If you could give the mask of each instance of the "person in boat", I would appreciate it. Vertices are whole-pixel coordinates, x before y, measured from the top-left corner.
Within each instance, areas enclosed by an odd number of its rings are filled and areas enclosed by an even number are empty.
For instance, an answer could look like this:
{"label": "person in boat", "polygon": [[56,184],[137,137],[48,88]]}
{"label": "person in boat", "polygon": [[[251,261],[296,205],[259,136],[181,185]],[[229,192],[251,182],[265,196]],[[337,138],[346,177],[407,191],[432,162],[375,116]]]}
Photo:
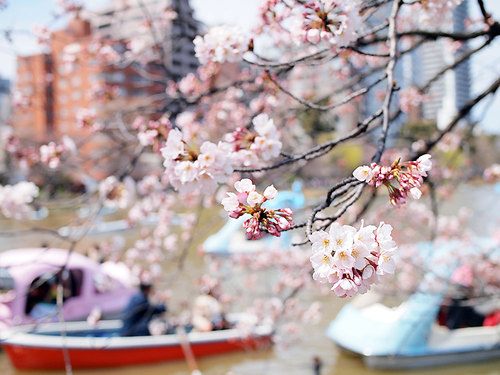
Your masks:
{"label": "person in boat", "polygon": [[485,316],[477,311],[474,302],[472,304],[474,276],[472,267],[468,263],[457,268],[452,274],[450,280],[454,283],[453,287],[453,296],[449,300],[449,304],[445,321],[446,326],[450,329],[456,329],[461,328],[482,326]]}
{"label": "person in boat", "polygon": [[232,325],[225,319],[225,316],[222,306],[217,297],[217,295],[213,289],[209,289],[207,292],[197,297],[194,302],[192,313],[192,324],[194,329],[198,331],[205,332],[214,330],[227,329]]}
{"label": "person in boat", "polygon": [[139,285],[140,291],[132,297],[122,313],[122,320],[123,324],[119,334],[122,336],[148,336],[150,333],[148,326],[153,318],[167,311],[166,304],[151,304],[149,298],[153,287],[151,283],[144,282]]}
{"label": "person in boat", "polygon": [[36,320],[47,316],[51,314],[55,310],[56,306],[55,302],[52,297],[53,292],[54,288],[48,281],[42,281],[38,277],[33,283],[28,292],[27,298],[26,309],[26,313],[31,317]]}
{"label": "person in boat", "polygon": [[[43,275],[37,278],[33,281],[27,296],[26,312],[35,320],[50,320],[55,321],[57,318],[57,297],[60,274],[59,273],[55,275]],[[67,288],[63,288],[63,296],[66,297]]]}

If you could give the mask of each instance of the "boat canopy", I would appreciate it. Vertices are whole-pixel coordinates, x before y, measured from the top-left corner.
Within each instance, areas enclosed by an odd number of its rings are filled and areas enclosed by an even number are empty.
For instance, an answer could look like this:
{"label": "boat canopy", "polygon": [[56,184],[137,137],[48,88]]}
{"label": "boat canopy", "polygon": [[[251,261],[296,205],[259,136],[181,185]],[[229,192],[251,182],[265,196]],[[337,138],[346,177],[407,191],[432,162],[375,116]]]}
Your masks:
{"label": "boat canopy", "polygon": [[367,355],[410,354],[416,354],[424,351],[427,345],[427,338],[438,311],[442,297],[438,295],[433,295],[418,293],[413,295],[403,304],[395,308],[389,308],[380,304],[375,304],[363,309],[358,309],[351,304],[344,306],[337,316],[328,327],[327,335],[339,345],[350,351]]}
{"label": "boat canopy", "polygon": [[465,254],[473,254],[485,248],[492,249],[498,253],[498,246],[486,239],[476,239],[465,249],[462,242],[456,241],[443,242],[439,244],[425,243],[416,244],[419,253],[425,261],[424,266],[428,271],[425,275],[417,291],[398,307],[390,308],[379,303],[372,304],[363,308],[359,308],[353,303],[346,304],[327,328],[327,336],[343,348],[353,352],[368,356],[391,355],[416,355],[427,354],[431,351],[428,342],[432,327],[436,321],[441,303],[448,290],[449,283],[441,281],[450,279],[452,273],[459,265],[457,257],[452,256],[457,250]]}

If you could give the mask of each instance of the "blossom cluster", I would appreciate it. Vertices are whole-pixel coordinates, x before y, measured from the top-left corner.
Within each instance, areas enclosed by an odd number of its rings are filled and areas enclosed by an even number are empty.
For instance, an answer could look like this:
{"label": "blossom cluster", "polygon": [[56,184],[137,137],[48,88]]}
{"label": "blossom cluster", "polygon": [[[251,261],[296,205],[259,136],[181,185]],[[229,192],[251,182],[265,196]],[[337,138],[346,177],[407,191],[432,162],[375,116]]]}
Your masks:
{"label": "blossom cluster", "polygon": [[[182,132],[178,129],[169,129],[170,123],[159,126],[154,129],[149,128],[140,139],[148,140],[147,135],[151,133],[151,142],[160,140],[165,146],[159,149],[164,159],[165,175],[173,187],[182,193],[199,192],[206,195],[212,194],[216,189],[219,183],[225,183],[232,172],[235,165],[253,166],[257,165],[260,159],[267,161],[280,155],[282,145],[277,128],[273,121],[265,114],[257,115],[252,121],[254,131],[239,126],[235,131],[224,136],[224,141],[220,141],[216,144],[206,140],[198,146],[199,141],[196,139],[204,136],[203,131],[195,120],[195,115],[188,116],[188,112],[183,112],[176,120],[177,125],[182,125]],[[155,129],[162,130],[161,134],[156,134]],[[162,125],[161,119],[159,125]]]}
{"label": "blossom cluster", "polygon": [[359,231],[351,226],[334,223],[328,232],[321,230],[312,233],[310,239],[312,243],[312,255],[310,259],[314,270],[313,279],[323,283],[329,283],[337,296],[342,297],[351,297],[358,293],[362,294],[367,292],[371,286],[379,281],[379,277],[388,274],[393,274],[395,269],[394,256],[397,248],[391,236],[392,226],[381,222],[378,228],[372,225],[366,226],[362,223]]}
{"label": "blossom cluster", "polygon": [[282,146],[277,129],[272,119],[269,118],[267,114],[258,114],[252,121],[255,131],[255,133],[243,127],[239,127],[233,132],[225,136],[225,140],[233,145],[233,149],[236,153],[235,158],[240,161],[245,166],[256,164],[257,155],[266,161],[279,156]]}
{"label": "blossom cluster", "polygon": [[127,207],[131,202],[134,196],[134,192],[135,190],[129,179],[124,182],[119,181],[115,176],[109,176],[99,184],[99,195],[102,201],[104,206],[110,208],[118,208],[123,209]]}
{"label": "blossom cluster", "polygon": [[160,146],[164,144],[170,129],[172,129],[172,125],[170,121],[167,117],[163,116],[157,121],[150,120],[146,122],[146,119],[139,115],[133,122],[132,127],[138,131],[137,136],[139,141],[141,145],[146,146],[152,146],[154,151],[159,151]]}
{"label": "blossom cluster", "polygon": [[104,65],[108,65],[118,63],[120,60],[120,55],[112,46],[108,44],[104,44],[103,42],[98,41],[91,44],[89,44],[85,52],[92,58],[94,58],[100,63]]}
{"label": "blossom cluster", "polygon": [[3,141],[5,150],[10,153],[19,164],[22,169],[25,170],[38,163],[44,164],[53,169],[59,166],[64,156],[68,156],[70,154],[77,155],[77,149],[73,140],[67,136],[62,136],[61,143],[51,142],[42,145],[38,148],[31,146],[26,146],[22,145],[19,139],[14,133],[12,128],[6,126],[1,133],[1,140]]}
{"label": "blossom cluster", "polygon": [[[360,166],[354,170],[353,175],[357,179],[377,188],[382,185],[386,186],[389,192],[391,204],[398,206],[406,203],[408,195],[414,199],[419,199],[423,193],[419,188],[423,182],[423,177],[427,177],[427,172],[432,168],[431,155],[426,154],[419,157],[416,161],[400,162],[400,159],[396,160],[391,166],[383,166],[373,163],[369,166]],[[391,182],[395,180],[399,182],[399,187],[395,187]]]}
{"label": "blossom cluster", "polygon": [[262,194],[258,193],[255,186],[250,179],[243,179],[233,184],[238,194],[228,192],[226,197],[221,202],[231,218],[238,218],[246,214],[252,216],[244,222],[243,226],[246,230],[247,239],[258,239],[263,236],[262,227],[270,234],[279,238],[282,231],[290,229],[294,223],[292,219],[293,211],[289,208],[278,209],[276,210],[268,209],[262,206],[266,201],[271,200],[277,196],[278,192],[273,185],[268,186]]}
{"label": "blossom cluster", "polygon": [[424,18],[425,21],[431,21],[439,18],[437,17],[449,16],[458,5],[464,1],[462,0],[424,0],[419,3],[423,9],[427,14]]}
{"label": "blossom cluster", "polygon": [[230,150],[230,146],[226,143],[220,141],[217,145],[211,142],[206,141],[200,146],[199,151],[188,147],[181,131],[177,129],[174,129],[169,132],[165,146],[160,150],[165,160],[163,164],[166,169],[165,173],[169,178],[171,185],[176,189],[184,193],[192,192],[198,189],[202,190],[208,194],[213,193],[217,187],[217,183],[225,181],[226,177],[233,171],[232,160],[226,156]]}
{"label": "blossom cluster", "polygon": [[426,100],[426,96],[421,93],[417,88],[412,86],[401,90],[399,94],[399,102],[401,110],[408,115],[412,111],[418,108],[421,103]]}
{"label": "blossom cluster", "polygon": [[72,139],[67,136],[63,136],[62,143],[49,142],[48,144],[41,145],[39,150],[40,154],[39,161],[44,164],[53,169],[59,167],[62,158],[65,153],[77,154],[76,146]]}
{"label": "blossom cluster", "polygon": [[97,122],[97,112],[93,109],[83,108],[79,108],[76,114],[76,123],[79,128],[84,129],[88,129],[93,132],[102,128],[99,122]]}
{"label": "blossom cluster", "polygon": [[50,45],[50,39],[51,33],[49,29],[48,28],[37,24],[33,26],[32,31],[33,35],[37,38],[37,43],[42,46],[47,47],[51,46]]}
{"label": "blossom cluster", "polygon": [[210,29],[203,37],[198,35],[194,40],[195,49],[195,53],[201,64],[205,64],[210,61],[221,63],[228,62],[236,62],[240,60],[244,53],[248,51],[250,40],[242,32],[240,28],[232,26],[218,26]]}
{"label": "blossom cluster", "polygon": [[95,99],[103,102],[107,102],[115,99],[119,97],[120,95],[119,89],[116,85],[112,85],[98,82],[92,85],[90,92],[91,97]]}
{"label": "blossom cluster", "polygon": [[359,28],[361,20],[357,6],[356,1],[348,0],[312,0],[314,1],[304,2],[301,16],[302,22],[300,26],[292,31],[300,40],[315,44],[325,41],[335,46],[341,47],[348,45],[358,37],[356,32]]}
{"label": "blossom cluster", "polygon": [[495,163],[485,169],[483,173],[483,177],[486,181],[491,182],[496,182],[494,181],[500,180],[500,164],[496,163]]}
{"label": "blossom cluster", "polygon": [[13,185],[0,186],[0,210],[5,217],[17,219],[19,220],[24,218],[28,213],[32,211],[31,207],[28,205],[39,195],[39,188],[32,182],[23,181]]}

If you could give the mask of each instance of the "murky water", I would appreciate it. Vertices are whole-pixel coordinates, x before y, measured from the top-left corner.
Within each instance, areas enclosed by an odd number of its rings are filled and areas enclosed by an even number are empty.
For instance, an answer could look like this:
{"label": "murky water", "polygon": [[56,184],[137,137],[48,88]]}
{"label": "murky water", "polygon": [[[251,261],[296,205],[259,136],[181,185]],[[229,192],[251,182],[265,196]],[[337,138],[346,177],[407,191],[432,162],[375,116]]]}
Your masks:
{"label": "murky water", "polygon": [[[339,352],[331,341],[325,336],[325,330],[329,323],[345,302],[333,296],[307,295],[311,301],[319,299],[325,302],[323,318],[318,325],[308,327],[300,342],[286,348],[276,347],[256,352],[242,352],[210,357],[197,360],[198,366],[204,375],[223,375],[230,371],[235,375],[313,375],[312,362],[313,356],[319,356],[323,362],[322,375],[371,375],[388,373],[383,371],[366,369],[360,359]],[[492,186],[469,186],[460,189],[454,202],[444,205],[443,212],[450,214],[462,206],[468,207],[472,212],[470,227],[479,235],[490,234],[494,228],[499,228],[500,212],[500,195],[494,192]],[[81,371],[73,371],[78,375],[131,375],[135,374],[148,375],[186,375],[190,373],[185,362],[179,362],[105,370]],[[500,375],[500,359],[488,362],[410,371],[391,371],[390,374],[435,375],[469,374],[474,375]],[[1,238],[0,251],[12,248],[38,244],[49,238],[38,233],[15,237]],[[64,374],[64,372],[23,372],[14,370],[4,353],[0,352],[0,375],[32,375],[36,373],[55,375]],[[204,267],[197,259],[192,259],[193,263]],[[2,231],[6,228],[1,222]],[[96,239],[89,239],[89,244]],[[58,246],[53,241],[51,246]]]}

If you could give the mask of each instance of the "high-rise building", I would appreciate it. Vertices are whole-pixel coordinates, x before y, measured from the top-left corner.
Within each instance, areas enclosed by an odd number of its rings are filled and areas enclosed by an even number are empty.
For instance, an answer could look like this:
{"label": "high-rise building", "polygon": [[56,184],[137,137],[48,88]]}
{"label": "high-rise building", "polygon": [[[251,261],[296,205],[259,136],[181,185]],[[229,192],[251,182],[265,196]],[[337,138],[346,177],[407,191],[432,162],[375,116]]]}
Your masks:
{"label": "high-rise building", "polygon": [[[95,14],[82,12],[69,22],[65,29],[53,32],[51,36],[49,53],[18,58],[18,72],[17,91],[29,100],[28,108],[16,110],[12,121],[16,134],[37,142],[45,142],[59,138],[64,134],[77,137],[82,132],[77,126],[77,113],[82,108],[95,110],[101,119],[113,113],[113,108],[132,107],[143,102],[153,95],[164,92],[166,80],[172,79],[177,80],[197,67],[192,40],[196,34],[197,23],[192,19],[193,13],[187,1],[177,0],[162,0],[125,1],[113,0],[110,7]],[[153,56],[142,66],[132,62],[118,65],[102,64],[93,52],[98,40],[106,40],[119,53],[125,51],[124,44],[131,42],[129,38],[136,38],[143,22],[152,14],[157,16],[162,14],[170,7],[177,16],[172,20],[165,19],[164,27],[145,31],[143,35],[145,45],[159,44],[166,48],[164,61],[158,61],[158,56]],[[103,102],[96,99],[96,93],[113,94],[114,100],[110,102]],[[150,76],[161,77],[153,81]]]}
{"label": "high-rise building", "polygon": [[[177,80],[198,67],[198,61],[194,54],[193,40],[199,32],[200,25],[193,17],[193,10],[187,0],[111,0],[109,5],[97,11],[87,14],[95,30],[100,36],[116,40],[126,40],[135,39],[136,43],[140,43],[144,45],[157,44],[161,45],[164,52],[164,65],[168,67],[171,78]],[[147,20],[155,19],[153,29],[149,29]]]}
{"label": "high-rise building", "polygon": [[[471,87],[470,82],[470,65],[468,60],[458,65],[455,69],[447,71],[431,84],[427,93],[427,99],[421,104],[420,119],[436,122],[437,128],[443,128],[448,124],[462,106],[469,100]],[[430,41],[425,43],[402,60],[403,80],[405,86],[412,85],[423,86],[446,66],[454,63],[455,59],[467,51],[467,44],[463,45],[458,49],[448,40],[441,39],[434,41]],[[465,24],[468,13],[468,2],[465,0],[453,11],[452,22],[448,31],[455,32],[465,31]]]}
{"label": "high-rise building", "polygon": [[6,168],[5,161],[5,148],[3,144],[3,140],[2,133],[3,129],[6,125],[7,120],[10,114],[10,80],[6,79],[0,78],[0,174],[4,173]]}
{"label": "high-rise building", "polygon": [[[426,93],[426,98],[418,109],[409,115],[410,121],[422,121],[436,123],[438,128],[443,128],[448,124],[460,108],[469,100],[470,88],[469,61],[464,61],[454,69],[446,72],[432,83]],[[439,39],[434,41],[427,41],[414,50],[400,57],[394,71],[394,75],[398,86],[402,89],[412,86],[423,87],[438,73],[448,65],[452,65],[456,58],[466,52],[468,47],[465,43],[457,49],[449,40]],[[457,32],[464,31],[465,23],[468,13],[468,1],[464,0],[453,12],[449,29],[444,31]],[[376,98],[375,90],[372,90],[365,98],[364,102],[365,112],[372,113],[379,108],[380,103]],[[391,134],[397,135],[399,131],[399,126],[409,120],[401,115],[391,129]],[[388,16],[390,8],[381,8],[379,16],[383,18]],[[369,84],[379,77],[372,75],[365,80],[365,84]],[[384,84],[378,84],[377,89],[385,90]],[[444,29],[442,24],[433,24],[440,30]],[[397,105],[397,98],[392,102]]]}
{"label": "high-rise building", "polygon": [[11,84],[10,80],[6,79],[0,77],[0,122],[1,124],[5,123],[8,118],[10,114],[10,84]]}

